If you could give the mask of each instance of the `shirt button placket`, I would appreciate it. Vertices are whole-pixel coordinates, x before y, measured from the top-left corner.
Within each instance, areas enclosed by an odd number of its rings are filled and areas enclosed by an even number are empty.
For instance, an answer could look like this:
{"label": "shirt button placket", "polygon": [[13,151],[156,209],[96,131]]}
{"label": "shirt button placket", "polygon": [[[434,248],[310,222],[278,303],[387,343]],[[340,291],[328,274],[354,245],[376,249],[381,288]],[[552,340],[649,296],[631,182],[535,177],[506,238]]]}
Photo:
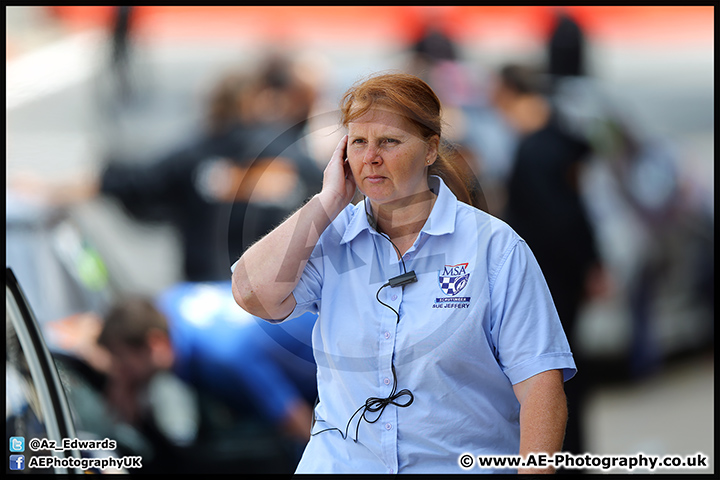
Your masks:
{"label": "shirt button placket", "polygon": [[[397,434],[394,427],[396,417],[395,406],[389,404],[382,414],[382,418],[377,425],[382,433],[382,448],[389,473],[397,473]],[[380,355],[389,355],[390,360],[394,355],[398,322],[394,313],[389,311],[391,317],[383,317],[389,321],[383,324],[384,328],[380,331],[381,343]],[[389,395],[393,384],[392,363],[382,363],[380,379],[383,395]],[[391,305],[395,311],[399,312],[399,305],[402,300],[402,290],[389,288],[383,301]]]}

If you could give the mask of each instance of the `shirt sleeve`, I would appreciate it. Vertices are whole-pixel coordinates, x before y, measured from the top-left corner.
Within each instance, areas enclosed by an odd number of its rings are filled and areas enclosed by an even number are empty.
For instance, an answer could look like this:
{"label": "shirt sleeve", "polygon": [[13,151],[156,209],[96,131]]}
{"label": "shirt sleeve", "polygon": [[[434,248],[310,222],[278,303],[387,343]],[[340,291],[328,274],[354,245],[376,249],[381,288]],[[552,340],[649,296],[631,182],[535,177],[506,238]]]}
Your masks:
{"label": "shirt sleeve", "polygon": [[320,309],[323,281],[323,246],[321,240],[315,247],[305,267],[298,283],[292,293],[296,301],[296,307],[287,319],[294,318],[308,312],[318,314]]}
{"label": "shirt sleeve", "polygon": [[539,266],[528,246],[522,239],[518,239],[507,250],[495,277],[490,279],[490,292],[493,321],[491,325],[491,333],[498,363],[513,385],[546,370],[562,369],[565,382],[576,374],[576,368],[567,338],[559,318],[550,293]]}

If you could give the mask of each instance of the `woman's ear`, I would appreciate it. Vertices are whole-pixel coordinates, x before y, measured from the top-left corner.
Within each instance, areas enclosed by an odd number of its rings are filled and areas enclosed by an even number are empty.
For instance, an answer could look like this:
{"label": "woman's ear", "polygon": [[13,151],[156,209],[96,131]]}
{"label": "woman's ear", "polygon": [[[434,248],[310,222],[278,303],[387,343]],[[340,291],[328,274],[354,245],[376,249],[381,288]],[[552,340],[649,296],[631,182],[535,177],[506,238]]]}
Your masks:
{"label": "woman's ear", "polygon": [[439,149],[439,142],[440,140],[438,135],[432,135],[426,143],[428,147],[428,150],[426,154],[426,166],[432,165],[436,161]]}

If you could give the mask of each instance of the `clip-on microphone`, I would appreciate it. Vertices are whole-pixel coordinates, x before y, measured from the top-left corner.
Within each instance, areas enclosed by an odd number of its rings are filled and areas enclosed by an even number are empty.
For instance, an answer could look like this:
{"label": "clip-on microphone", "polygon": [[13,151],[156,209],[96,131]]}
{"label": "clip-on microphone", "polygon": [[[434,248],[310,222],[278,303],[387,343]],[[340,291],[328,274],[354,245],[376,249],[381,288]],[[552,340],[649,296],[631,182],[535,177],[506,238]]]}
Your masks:
{"label": "clip-on microphone", "polygon": [[416,275],[414,271],[410,271],[392,278],[387,281],[391,287],[402,286],[418,281]]}
{"label": "clip-on microphone", "polygon": [[[389,279],[387,284],[391,287],[403,286],[418,281],[414,271],[410,271]],[[363,201],[365,206],[366,216],[369,224],[382,236],[389,240],[395,249],[398,250],[393,241],[377,229],[377,223],[373,215],[370,214],[367,209],[367,205],[364,197]],[[402,261],[402,256],[399,251],[398,253]],[[403,262],[403,268],[404,266],[404,260]]]}

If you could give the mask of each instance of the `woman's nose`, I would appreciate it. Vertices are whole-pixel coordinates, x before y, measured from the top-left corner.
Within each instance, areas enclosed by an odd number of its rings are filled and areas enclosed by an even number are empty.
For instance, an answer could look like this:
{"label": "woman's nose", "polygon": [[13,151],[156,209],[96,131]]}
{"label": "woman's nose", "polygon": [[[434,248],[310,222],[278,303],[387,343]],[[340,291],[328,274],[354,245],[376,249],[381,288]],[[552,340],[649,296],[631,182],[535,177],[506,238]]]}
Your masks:
{"label": "woman's nose", "polygon": [[378,148],[374,146],[368,146],[365,152],[364,159],[364,163],[371,164],[377,164],[383,162]]}

